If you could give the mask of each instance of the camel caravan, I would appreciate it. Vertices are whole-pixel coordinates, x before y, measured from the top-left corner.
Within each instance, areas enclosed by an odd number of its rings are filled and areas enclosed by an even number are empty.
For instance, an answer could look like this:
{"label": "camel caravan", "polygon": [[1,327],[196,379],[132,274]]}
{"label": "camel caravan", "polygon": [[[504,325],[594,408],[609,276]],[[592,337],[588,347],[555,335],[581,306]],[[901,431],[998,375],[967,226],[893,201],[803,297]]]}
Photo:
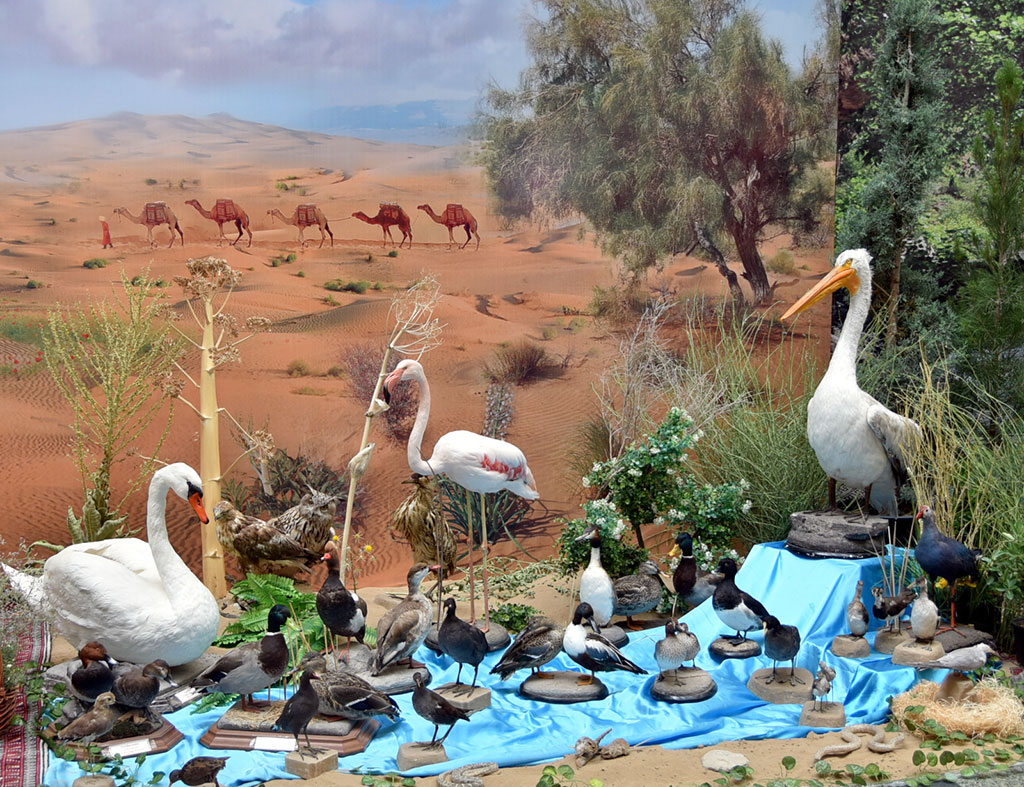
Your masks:
{"label": "camel caravan", "polygon": [[[188,199],[185,204],[192,206],[201,216],[216,223],[219,234],[217,245],[228,242],[234,247],[247,233],[248,247],[252,246],[253,234],[248,213],[232,199],[218,198],[209,211],[196,199]],[[402,248],[408,240],[408,248],[412,248],[413,236],[411,216],[396,202],[380,202],[376,215],[370,216],[362,211],[352,212],[351,217],[366,223],[381,227],[384,248],[390,240],[393,247]],[[417,209],[425,212],[431,220],[446,227],[449,235],[448,249],[456,246],[462,250],[476,237],[476,250],[481,245],[477,221],[468,209],[457,203],[449,203],[442,214],[436,214],[429,204],[418,205]],[[266,213],[272,225],[276,219],[297,229],[301,248],[305,248],[307,243],[303,233],[307,228],[316,227],[321,234],[320,249],[330,237],[330,246],[334,247],[334,233],[324,212],[314,203],[298,204],[290,217],[277,208],[268,209]],[[173,246],[176,231],[184,247],[184,233],[170,207],[164,201],[146,202],[138,216],[124,207],[116,207],[113,212],[131,222],[146,226],[149,245],[155,248],[154,230],[164,224],[168,226],[171,238],[167,248]],[[233,224],[238,232],[236,238],[230,241],[224,230],[224,224]],[[453,231],[460,226],[468,236],[461,244],[454,238]],[[396,244],[391,227],[397,227],[402,235],[401,242]]]}

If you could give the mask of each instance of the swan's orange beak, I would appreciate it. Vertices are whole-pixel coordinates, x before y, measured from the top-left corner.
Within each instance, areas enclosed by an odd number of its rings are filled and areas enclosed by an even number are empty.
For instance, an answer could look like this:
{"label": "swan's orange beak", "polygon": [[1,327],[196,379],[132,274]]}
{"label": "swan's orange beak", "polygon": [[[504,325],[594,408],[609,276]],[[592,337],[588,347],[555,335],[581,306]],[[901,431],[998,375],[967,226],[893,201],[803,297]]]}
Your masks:
{"label": "swan's orange beak", "polygon": [[198,517],[203,524],[209,523],[209,518],[204,508],[202,501],[202,496],[201,492],[195,492],[188,497],[188,501],[196,512]]}
{"label": "swan's orange beak", "polygon": [[835,267],[820,281],[787,310],[781,319],[786,320],[818,303],[827,296],[844,287],[852,294],[856,293],[860,286],[860,280],[856,270],[852,268],[849,261]]}

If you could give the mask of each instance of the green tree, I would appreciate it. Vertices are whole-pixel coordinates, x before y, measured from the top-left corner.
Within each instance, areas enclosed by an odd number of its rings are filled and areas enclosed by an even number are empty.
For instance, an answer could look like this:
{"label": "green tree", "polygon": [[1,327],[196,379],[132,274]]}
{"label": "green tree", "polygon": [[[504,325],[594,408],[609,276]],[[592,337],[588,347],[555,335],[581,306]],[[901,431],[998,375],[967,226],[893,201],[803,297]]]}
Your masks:
{"label": "green tree", "polygon": [[[127,535],[123,518],[116,513],[126,498],[146,481],[154,467],[155,459],[168,434],[173,416],[173,401],[164,409],[168,395],[157,384],[171,369],[179,352],[177,344],[168,337],[162,319],[164,294],[145,275],[130,281],[122,270],[123,300],[117,299],[116,309],[101,303],[86,307],[57,307],[49,312],[43,334],[45,361],[59,389],[74,412],[72,454],[81,474],[85,500],[80,518],[69,507],[68,524],[74,543]],[[163,411],[167,419],[146,459],[131,477],[123,497],[111,502],[110,475],[114,467],[136,453],[142,436]]]}
{"label": "green tree", "polygon": [[772,293],[757,243],[770,225],[813,225],[831,192],[831,178],[816,177],[816,156],[835,135],[819,95],[834,84],[817,65],[811,74],[793,78],[779,43],[763,38],[755,15],[741,11],[733,0],[542,0],[547,18],[534,21],[527,34],[534,65],[522,75],[519,89],[489,91],[490,113],[484,120],[485,137],[484,166],[501,211],[508,219],[584,214],[597,231],[605,252],[621,258],[634,277],[671,256],[701,244],[717,263],[735,298],[743,299],[739,283],[714,243],[723,230],[735,247],[756,300],[765,301]]}

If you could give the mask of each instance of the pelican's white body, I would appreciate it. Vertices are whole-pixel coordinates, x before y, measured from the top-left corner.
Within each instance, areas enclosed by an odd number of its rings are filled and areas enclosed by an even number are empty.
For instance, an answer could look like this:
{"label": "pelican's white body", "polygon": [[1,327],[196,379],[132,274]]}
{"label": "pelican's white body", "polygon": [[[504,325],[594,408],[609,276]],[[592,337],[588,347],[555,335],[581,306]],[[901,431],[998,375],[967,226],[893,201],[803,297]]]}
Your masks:
{"label": "pelican's white body", "polygon": [[594,621],[601,627],[608,626],[614,611],[616,597],[612,580],[601,564],[600,551],[599,547],[592,547],[590,561],[581,578],[580,593],[580,601],[590,604],[594,611]]}
{"label": "pelican's white body", "polygon": [[161,658],[173,667],[195,659],[204,653],[218,633],[220,617],[216,599],[175,552],[167,537],[165,511],[168,488],[187,500],[187,482],[202,486],[198,475],[190,466],[178,462],[158,470],[150,484],[147,514],[147,542],[137,539],[116,539],[71,545],[47,560],[41,577],[29,576],[4,565],[12,583],[41,614],[53,620],[58,629],[76,649],[93,640],[101,642],[113,658],[143,665]]}

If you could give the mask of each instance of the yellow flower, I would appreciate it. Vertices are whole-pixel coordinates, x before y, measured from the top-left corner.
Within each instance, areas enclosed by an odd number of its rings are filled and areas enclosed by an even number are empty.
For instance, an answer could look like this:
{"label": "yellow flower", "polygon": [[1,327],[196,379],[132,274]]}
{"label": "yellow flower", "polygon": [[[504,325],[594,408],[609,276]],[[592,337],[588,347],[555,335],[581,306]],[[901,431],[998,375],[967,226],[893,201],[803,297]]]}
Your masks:
{"label": "yellow flower", "polygon": [[373,546],[368,544],[364,548],[367,553],[372,553],[373,549]]}

